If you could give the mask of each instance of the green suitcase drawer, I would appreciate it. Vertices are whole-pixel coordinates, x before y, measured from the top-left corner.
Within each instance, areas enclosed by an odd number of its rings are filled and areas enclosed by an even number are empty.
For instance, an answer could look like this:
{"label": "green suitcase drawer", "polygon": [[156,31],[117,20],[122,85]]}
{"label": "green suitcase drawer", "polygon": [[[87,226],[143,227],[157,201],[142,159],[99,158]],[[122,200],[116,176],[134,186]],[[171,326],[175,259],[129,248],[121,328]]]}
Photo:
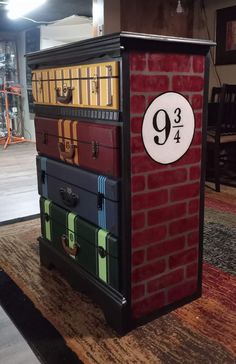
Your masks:
{"label": "green suitcase drawer", "polygon": [[100,228],[90,223],[76,215],[58,206],[51,201],[40,197],[41,226],[42,228],[42,236],[46,239],[50,241],[52,245],[63,253],[69,256],[78,264],[86,270],[117,290],[119,290],[119,270],[118,247],[118,240],[107,231]]}

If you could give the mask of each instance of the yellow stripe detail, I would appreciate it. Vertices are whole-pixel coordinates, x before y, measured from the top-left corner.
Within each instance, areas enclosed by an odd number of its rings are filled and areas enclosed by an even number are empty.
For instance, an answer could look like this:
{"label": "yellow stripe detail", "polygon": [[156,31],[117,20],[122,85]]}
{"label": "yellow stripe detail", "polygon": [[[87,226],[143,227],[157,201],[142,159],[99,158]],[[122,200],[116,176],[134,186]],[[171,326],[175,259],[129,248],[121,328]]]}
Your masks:
{"label": "yellow stripe detail", "polygon": [[76,147],[75,149],[74,164],[79,165],[79,158],[78,141],[77,133],[78,127],[78,123],[74,121],[72,125],[73,139],[73,143]]}
{"label": "yellow stripe detail", "polygon": [[[64,143],[63,138],[63,120],[61,119],[59,120],[58,121],[58,131],[59,143]],[[64,159],[61,155],[60,158],[60,159],[64,161]]]}
{"label": "yellow stripe detail", "polygon": [[[107,283],[107,268],[108,270],[107,261],[107,256],[103,257],[102,258],[98,252],[98,274],[100,279]],[[104,249],[105,252],[106,250],[106,238],[108,234],[108,232],[102,229],[101,228],[98,232],[98,247],[100,247]]]}
{"label": "yellow stripe detail", "polygon": [[45,221],[45,230],[46,240],[47,238],[50,242],[52,239],[51,232],[51,228],[50,211],[50,206],[52,202],[53,201],[48,200],[44,200],[44,213],[48,215],[49,219],[47,222],[46,217],[44,221]]}

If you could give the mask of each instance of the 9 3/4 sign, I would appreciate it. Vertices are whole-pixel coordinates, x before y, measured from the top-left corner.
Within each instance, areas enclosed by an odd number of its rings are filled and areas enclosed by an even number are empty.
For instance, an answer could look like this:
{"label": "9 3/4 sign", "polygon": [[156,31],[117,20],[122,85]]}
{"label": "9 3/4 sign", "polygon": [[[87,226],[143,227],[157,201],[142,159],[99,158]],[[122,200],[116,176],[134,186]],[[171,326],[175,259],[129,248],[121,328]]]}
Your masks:
{"label": "9 3/4 sign", "polygon": [[180,94],[173,92],[167,92],[157,97],[151,104],[150,104],[145,113],[142,126],[142,136],[144,145],[147,152],[152,159],[162,164],[167,164],[175,162],[183,156],[189,148],[193,139],[195,123],[193,110],[186,98]]}

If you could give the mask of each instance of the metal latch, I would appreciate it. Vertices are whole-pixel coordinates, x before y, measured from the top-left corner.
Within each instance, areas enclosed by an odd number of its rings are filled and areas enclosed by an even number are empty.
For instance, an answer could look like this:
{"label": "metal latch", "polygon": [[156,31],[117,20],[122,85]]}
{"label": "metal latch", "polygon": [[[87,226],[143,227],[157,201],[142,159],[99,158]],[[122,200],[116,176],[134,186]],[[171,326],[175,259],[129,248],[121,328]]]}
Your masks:
{"label": "metal latch", "polygon": [[102,210],[103,208],[103,206],[104,194],[103,194],[99,192],[97,196],[97,206],[98,210]]}

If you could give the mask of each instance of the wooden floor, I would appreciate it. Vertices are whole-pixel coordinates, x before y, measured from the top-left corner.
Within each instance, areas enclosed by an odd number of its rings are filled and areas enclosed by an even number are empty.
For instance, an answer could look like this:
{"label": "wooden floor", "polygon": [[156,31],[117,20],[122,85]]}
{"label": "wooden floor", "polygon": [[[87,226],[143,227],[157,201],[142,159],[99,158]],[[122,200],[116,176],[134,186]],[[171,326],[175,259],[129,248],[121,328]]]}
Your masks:
{"label": "wooden floor", "polygon": [[36,152],[35,143],[21,143],[19,144],[14,144],[10,145],[4,150],[2,145],[0,145],[0,222],[11,220],[28,216],[34,215],[39,213],[39,199],[37,189],[36,166],[35,158]]}
{"label": "wooden floor", "polygon": [[[28,217],[39,213],[39,199],[37,189],[36,167],[35,160],[36,151],[34,143],[19,143],[21,144],[10,145],[4,150],[2,145],[0,145],[0,223],[11,220]],[[0,306],[0,364],[37,364],[39,362],[22,336]]]}

